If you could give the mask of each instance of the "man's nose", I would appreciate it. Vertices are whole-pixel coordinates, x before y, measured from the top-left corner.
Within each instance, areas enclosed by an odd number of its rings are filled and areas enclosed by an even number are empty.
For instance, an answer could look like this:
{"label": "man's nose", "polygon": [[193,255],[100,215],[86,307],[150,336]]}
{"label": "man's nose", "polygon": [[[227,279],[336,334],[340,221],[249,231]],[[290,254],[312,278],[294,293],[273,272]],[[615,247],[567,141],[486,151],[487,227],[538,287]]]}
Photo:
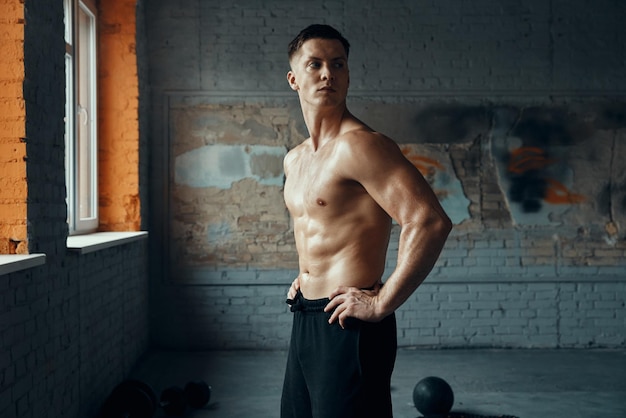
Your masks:
{"label": "man's nose", "polygon": [[335,78],[332,69],[328,66],[327,65],[323,67],[321,76],[323,80],[332,80]]}

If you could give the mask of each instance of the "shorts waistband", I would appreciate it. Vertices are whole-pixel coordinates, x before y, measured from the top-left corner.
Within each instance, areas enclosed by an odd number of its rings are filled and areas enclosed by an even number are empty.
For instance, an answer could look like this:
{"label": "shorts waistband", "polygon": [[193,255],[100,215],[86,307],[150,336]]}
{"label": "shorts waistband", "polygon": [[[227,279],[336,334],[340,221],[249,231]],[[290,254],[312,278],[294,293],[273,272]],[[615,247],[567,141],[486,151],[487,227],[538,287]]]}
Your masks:
{"label": "shorts waistband", "polygon": [[323,312],[326,305],[330,302],[330,298],[312,299],[314,300],[307,299],[303,296],[299,289],[294,299],[288,299],[287,302],[290,306],[291,312],[301,311],[306,312]]}

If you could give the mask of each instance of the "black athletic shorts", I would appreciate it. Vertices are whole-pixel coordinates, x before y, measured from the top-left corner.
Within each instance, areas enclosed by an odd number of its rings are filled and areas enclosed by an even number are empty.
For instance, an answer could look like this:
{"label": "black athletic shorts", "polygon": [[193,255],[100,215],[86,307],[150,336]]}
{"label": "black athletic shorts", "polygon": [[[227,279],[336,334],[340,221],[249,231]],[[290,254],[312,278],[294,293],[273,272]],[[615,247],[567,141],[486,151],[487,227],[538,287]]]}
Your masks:
{"label": "black athletic shorts", "polygon": [[322,311],[330,299],[306,300],[299,291],[290,309],[294,312],[293,326],[281,402],[281,418],[392,418],[390,382],[396,356],[397,342],[395,314],[391,314],[380,322],[373,323],[352,319],[344,330],[338,323],[328,324],[330,314]]}

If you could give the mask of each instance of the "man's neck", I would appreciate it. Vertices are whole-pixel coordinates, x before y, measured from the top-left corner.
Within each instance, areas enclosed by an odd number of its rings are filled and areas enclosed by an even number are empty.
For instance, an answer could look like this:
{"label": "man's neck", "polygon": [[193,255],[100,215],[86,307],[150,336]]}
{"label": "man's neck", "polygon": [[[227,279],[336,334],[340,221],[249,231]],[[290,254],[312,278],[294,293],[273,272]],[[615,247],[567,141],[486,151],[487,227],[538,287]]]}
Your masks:
{"label": "man's neck", "polygon": [[304,119],[306,125],[315,151],[329,141],[340,135],[343,123],[345,119],[351,116],[344,103],[342,106],[330,108],[323,108],[303,107],[302,111]]}

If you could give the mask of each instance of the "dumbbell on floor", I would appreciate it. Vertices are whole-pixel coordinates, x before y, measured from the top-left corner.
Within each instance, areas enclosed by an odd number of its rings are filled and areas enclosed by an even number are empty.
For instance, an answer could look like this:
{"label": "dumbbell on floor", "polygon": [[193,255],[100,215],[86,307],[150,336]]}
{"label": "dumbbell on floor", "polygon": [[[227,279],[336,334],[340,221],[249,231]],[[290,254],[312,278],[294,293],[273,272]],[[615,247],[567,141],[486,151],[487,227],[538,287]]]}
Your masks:
{"label": "dumbbell on floor", "polygon": [[101,418],[150,418],[155,414],[157,405],[156,395],[149,385],[138,380],[128,379],[117,385],[106,400],[101,411]]}
{"label": "dumbbell on floor", "polygon": [[162,391],[160,399],[160,405],[168,416],[182,416],[185,414],[187,407],[198,409],[203,407],[209,403],[211,395],[211,387],[202,381],[192,381],[187,383],[184,389],[177,386],[169,387]]}
{"label": "dumbbell on floor", "polygon": [[161,395],[160,404],[157,400],[156,395],[149,385],[138,380],[128,379],[117,385],[106,400],[101,410],[100,418],[151,418],[155,414],[157,406],[161,406],[166,414],[172,416],[183,416],[188,407],[196,409],[202,408],[209,403],[211,395],[211,387],[202,381],[191,381],[182,389],[178,387],[171,387],[164,390]]}

